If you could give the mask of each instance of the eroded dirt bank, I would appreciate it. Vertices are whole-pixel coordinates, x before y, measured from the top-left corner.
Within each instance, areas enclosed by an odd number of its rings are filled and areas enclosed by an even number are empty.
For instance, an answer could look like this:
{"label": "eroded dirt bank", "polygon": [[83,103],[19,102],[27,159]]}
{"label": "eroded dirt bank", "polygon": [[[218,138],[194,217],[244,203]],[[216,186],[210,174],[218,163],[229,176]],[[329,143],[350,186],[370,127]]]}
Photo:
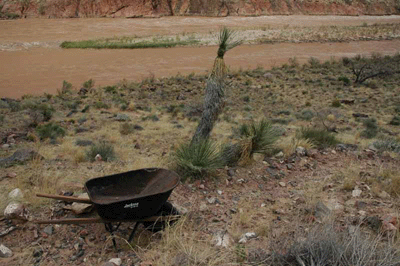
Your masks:
{"label": "eroded dirt bank", "polygon": [[398,14],[400,9],[400,5],[398,1],[394,0],[382,1],[365,1],[361,0],[347,1],[327,1],[311,0],[303,1],[289,0],[285,1],[281,0],[270,0],[266,1],[256,0],[233,0],[229,1],[221,0],[123,0],[116,1],[106,0],[95,1],[87,0],[72,1],[64,0],[33,1],[3,1],[3,5],[0,11],[4,13],[14,13],[23,17],[28,16],[37,16],[58,18],[63,17],[142,17],[177,16],[197,15],[206,16],[252,16],[282,14],[290,15],[297,14],[313,14],[324,15],[328,14],[341,15],[379,15]]}

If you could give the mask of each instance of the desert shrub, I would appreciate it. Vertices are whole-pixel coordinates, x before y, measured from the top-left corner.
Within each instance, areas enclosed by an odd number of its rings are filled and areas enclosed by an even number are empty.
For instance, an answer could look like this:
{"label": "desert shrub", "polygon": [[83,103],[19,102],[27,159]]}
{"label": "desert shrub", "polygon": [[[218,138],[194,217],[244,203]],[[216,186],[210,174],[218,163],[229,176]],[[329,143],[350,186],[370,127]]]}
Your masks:
{"label": "desert shrub", "polygon": [[156,114],[152,114],[154,115],[151,115],[143,117],[142,118],[143,121],[151,120],[151,121],[155,122],[160,120]]}
{"label": "desert shrub", "polygon": [[388,123],[391,125],[399,126],[400,124],[400,116],[393,116],[392,120]]}
{"label": "desert shrub", "polygon": [[360,55],[353,58],[343,58],[342,62],[344,66],[348,67],[355,77],[354,83],[358,84],[362,84],[367,80],[373,78],[379,77],[380,78],[388,77],[400,72],[400,53],[393,56],[382,56],[378,54],[374,54],[371,58],[364,57]]}
{"label": "desert shrub", "polygon": [[309,66],[312,68],[316,68],[320,67],[320,62],[317,58],[313,57],[310,57],[308,61]]}
{"label": "desert shrub", "polygon": [[341,266],[364,265],[394,266],[400,264],[400,255],[398,247],[393,241],[385,240],[381,234],[376,236],[361,231],[360,227],[354,226],[354,230],[345,230],[340,232],[336,230],[333,225],[326,225],[314,227],[302,241],[297,241],[286,249],[286,253],[279,252],[269,255],[264,254],[263,259],[263,265],[285,266],[320,265]]}
{"label": "desert shrub", "polygon": [[337,108],[341,106],[341,104],[339,100],[337,99],[335,99],[332,103],[332,107],[336,107]]}
{"label": "desert shrub", "polygon": [[109,105],[101,101],[98,101],[94,104],[95,108],[100,109],[109,109],[110,107]]}
{"label": "desert shrub", "polygon": [[398,140],[392,138],[386,137],[387,138],[380,139],[376,141],[373,143],[374,147],[378,149],[378,151],[382,152],[385,151],[389,151],[393,152],[400,153],[400,141],[396,141]]}
{"label": "desert shrub", "polygon": [[132,124],[126,123],[124,123],[120,125],[120,127],[119,131],[121,135],[126,135],[130,134],[134,132],[134,126]]}
{"label": "desert shrub", "polygon": [[19,101],[10,101],[8,104],[10,109],[12,112],[16,112],[20,110],[21,110],[21,105]]}
{"label": "desert shrub", "polygon": [[304,109],[301,113],[297,113],[296,116],[297,119],[308,121],[312,121],[311,120],[315,115],[313,111],[306,109],[305,111]]}
{"label": "desert shrub", "polygon": [[400,114],[400,104],[398,104],[398,105],[394,107],[394,111],[399,114]]}
{"label": "desert shrub", "polygon": [[91,146],[86,152],[86,156],[88,160],[92,162],[95,161],[95,158],[98,153],[101,157],[103,161],[108,161],[106,162],[113,161],[116,157],[114,147],[109,143],[105,141],[101,141]]}
{"label": "desert shrub", "polygon": [[351,84],[351,82],[349,78],[345,76],[341,76],[338,78],[338,82],[339,81],[343,82],[344,86],[345,84],[346,86]]}
{"label": "desert shrub", "polygon": [[368,139],[376,137],[376,136],[378,132],[378,126],[376,123],[376,119],[372,118],[368,118],[363,121],[363,124],[365,128],[365,130],[361,132],[361,136]]}
{"label": "desert shrub", "polygon": [[90,80],[85,81],[82,86],[84,87],[82,88],[91,89],[94,87],[94,80],[92,79],[88,79]]}
{"label": "desert shrub", "polygon": [[195,142],[186,144],[182,144],[176,151],[173,157],[175,161],[179,171],[186,177],[190,177],[197,178],[202,177],[208,175],[212,171],[219,168],[223,167],[223,165],[220,154],[218,146],[213,141],[209,139],[201,140]]}
{"label": "desert shrub", "polygon": [[103,88],[106,93],[115,94],[117,93],[117,87],[115,86],[107,86]]}
{"label": "desert shrub", "polygon": [[58,137],[62,137],[66,135],[64,134],[66,133],[64,128],[52,122],[42,125],[40,125],[36,127],[36,131],[39,136],[41,140],[48,139],[54,140],[58,138]]}
{"label": "desert shrub", "polygon": [[298,133],[298,137],[301,138],[310,140],[314,145],[320,148],[325,148],[333,146],[339,143],[338,142],[338,141],[333,133],[329,132],[325,129],[311,128],[301,128],[299,132]]}
{"label": "desert shrub", "polygon": [[5,115],[0,115],[0,122],[4,122],[5,118]]}

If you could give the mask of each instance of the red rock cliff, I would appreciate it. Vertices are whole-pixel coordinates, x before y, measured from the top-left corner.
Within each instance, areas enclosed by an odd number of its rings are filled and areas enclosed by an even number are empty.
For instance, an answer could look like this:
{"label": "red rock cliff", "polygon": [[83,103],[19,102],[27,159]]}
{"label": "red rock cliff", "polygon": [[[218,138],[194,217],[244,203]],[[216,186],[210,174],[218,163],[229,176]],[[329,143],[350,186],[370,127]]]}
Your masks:
{"label": "red rock cliff", "polygon": [[176,15],[221,16],[250,16],[267,15],[290,14],[309,14],[320,15],[324,14],[345,15],[377,15],[400,14],[400,0],[289,0],[46,0],[0,0],[3,3],[0,6],[2,12],[16,13],[24,16],[67,17],[152,17]]}

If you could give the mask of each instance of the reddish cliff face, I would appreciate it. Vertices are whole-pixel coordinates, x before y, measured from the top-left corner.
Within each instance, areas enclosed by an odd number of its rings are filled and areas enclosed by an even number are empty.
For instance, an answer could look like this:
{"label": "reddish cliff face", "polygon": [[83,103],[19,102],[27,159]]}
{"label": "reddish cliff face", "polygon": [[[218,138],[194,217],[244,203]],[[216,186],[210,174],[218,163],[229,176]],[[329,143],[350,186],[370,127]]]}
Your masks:
{"label": "reddish cliff face", "polygon": [[310,14],[321,15],[325,14],[340,15],[377,15],[400,14],[400,0],[289,0],[46,0],[18,0],[14,1],[8,0],[2,0],[1,10],[3,13],[8,12],[30,17],[40,16],[57,18],[66,17],[154,17],[175,15],[180,16],[188,15],[209,16],[254,16],[263,15],[294,14]]}

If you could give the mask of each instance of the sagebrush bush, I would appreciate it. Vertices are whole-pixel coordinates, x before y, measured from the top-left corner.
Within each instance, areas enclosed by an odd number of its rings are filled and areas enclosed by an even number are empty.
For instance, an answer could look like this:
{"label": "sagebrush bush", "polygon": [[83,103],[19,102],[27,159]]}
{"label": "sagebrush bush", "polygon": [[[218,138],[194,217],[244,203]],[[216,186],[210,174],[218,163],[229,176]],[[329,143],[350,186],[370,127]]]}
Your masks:
{"label": "sagebrush bush", "polygon": [[61,137],[65,136],[66,133],[64,128],[52,122],[42,125],[40,125],[36,127],[36,131],[42,140],[47,139],[55,140],[56,139],[59,137]]}
{"label": "sagebrush bush", "polygon": [[224,167],[223,162],[222,162],[218,145],[209,139],[204,140],[199,140],[199,141],[187,144],[182,144],[176,151],[173,157],[179,171],[186,177],[190,177],[197,178],[208,175],[212,171],[216,169]]}
{"label": "sagebrush bush", "polygon": [[86,155],[87,159],[92,162],[94,161],[97,154],[101,155],[102,161],[108,161],[106,162],[112,161],[116,159],[116,155],[114,149],[114,147],[109,143],[105,141],[101,141],[93,145],[87,150]]}
{"label": "sagebrush bush", "polygon": [[378,132],[378,126],[376,123],[376,119],[372,118],[368,118],[363,121],[363,126],[364,124],[365,129],[362,133],[361,131],[361,136],[369,139],[372,138],[376,137],[376,136]]}
{"label": "sagebrush bush", "polygon": [[[400,253],[397,245],[381,235],[373,236],[365,232],[362,232],[360,228],[355,226],[351,232],[345,230],[340,232],[336,230],[333,225],[317,226],[309,232],[307,237],[302,241],[298,241],[291,245],[284,254],[280,252],[269,255],[265,253],[260,259],[260,261],[251,261],[251,265],[297,266],[313,265],[340,266],[368,265],[375,266],[392,266],[399,265],[400,261]],[[261,260],[263,264],[258,264]],[[281,251],[282,247],[281,248],[277,251]]]}
{"label": "sagebrush bush", "polygon": [[134,126],[132,124],[128,123],[125,123],[121,124],[119,131],[121,135],[126,135],[130,134],[134,132]]}
{"label": "sagebrush bush", "polygon": [[311,128],[301,128],[299,132],[298,133],[298,137],[310,140],[313,144],[319,148],[325,148],[329,147],[334,146],[339,143],[338,142],[338,141],[333,133],[329,132],[325,129]]}
{"label": "sagebrush bush", "polygon": [[388,123],[391,125],[399,126],[400,124],[400,116],[393,116],[392,120]]}
{"label": "sagebrush bush", "polygon": [[313,111],[309,110],[305,109],[307,110],[303,110],[301,113],[297,113],[296,115],[296,118],[307,121],[311,121],[311,120],[315,115]]}
{"label": "sagebrush bush", "polygon": [[376,141],[373,143],[374,147],[378,149],[379,152],[388,151],[393,152],[400,153],[400,142],[395,139],[391,138],[385,138]]}

